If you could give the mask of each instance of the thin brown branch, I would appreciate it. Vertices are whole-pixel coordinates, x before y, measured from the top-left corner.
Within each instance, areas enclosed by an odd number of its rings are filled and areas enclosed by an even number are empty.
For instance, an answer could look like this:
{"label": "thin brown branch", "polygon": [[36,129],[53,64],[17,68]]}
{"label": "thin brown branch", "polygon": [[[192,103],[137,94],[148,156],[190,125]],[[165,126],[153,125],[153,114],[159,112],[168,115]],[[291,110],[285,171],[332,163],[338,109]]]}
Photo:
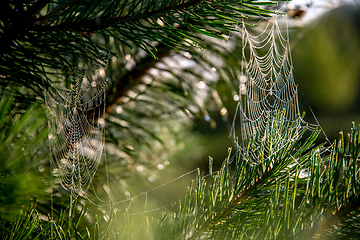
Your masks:
{"label": "thin brown branch", "polygon": [[141,83],[141,78],[158,62],[164,57],[169,55],[171,48],[163,44],[159,44],[157,53],[157,57],[159,60],[155,59],[151,56],[148,56],[141,60],[142,61],[136,65],[138,66],[128,72],[122,77],[117,81],[115,89],[116,89],[115,93],[111,94],[107,98],[105,114],[112,112],[116,104],[118,104],[122,96],[126,96],[127,92],[131,89],[137,85]]}
{"label": "thin brown branch", "polygon": [[310,228],[305,232],[301,235],[301,239],[311,239],[315,237],[319,237],[323,235],[325,231],[341,223],[342,220],[347,218],[348,217],[352,214],[352,212],[356,211],[360,209],[360,200],[358,196],[354,195],[349,198],[347,202],[343,205],[333,214],[332,214],[329,209],[330,214],[329,217],[322,217],[322,218],[318,223],[312,224]]}

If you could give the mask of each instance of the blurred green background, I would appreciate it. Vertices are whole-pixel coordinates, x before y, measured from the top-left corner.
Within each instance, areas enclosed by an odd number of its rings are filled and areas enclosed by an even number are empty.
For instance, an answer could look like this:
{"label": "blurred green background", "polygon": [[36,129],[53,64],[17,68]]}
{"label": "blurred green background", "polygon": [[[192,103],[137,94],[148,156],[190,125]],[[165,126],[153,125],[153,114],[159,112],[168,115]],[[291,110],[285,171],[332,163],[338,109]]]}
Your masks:
{"label": "blurred green background", "polygon": [[300,91],[299,96],[302,105],[301,109],[307,112],[307,119],[311,119],[312,117],[306,105],[308,104],[313,110],[321,125],[331,141],[337,138],[340,131],[348,132],[351,126],[351,122],[354,121],[358,124],[360,123],[360,111],[359,107],[360,95],[360,15],[359,17],[360,9],[358,5],[345,6],[344,5],[323,15],[320,19],[317,19],[304,28],[294,30],[292,37],[295,41],[292,52],[293,56],[295,79],[299,86]]}

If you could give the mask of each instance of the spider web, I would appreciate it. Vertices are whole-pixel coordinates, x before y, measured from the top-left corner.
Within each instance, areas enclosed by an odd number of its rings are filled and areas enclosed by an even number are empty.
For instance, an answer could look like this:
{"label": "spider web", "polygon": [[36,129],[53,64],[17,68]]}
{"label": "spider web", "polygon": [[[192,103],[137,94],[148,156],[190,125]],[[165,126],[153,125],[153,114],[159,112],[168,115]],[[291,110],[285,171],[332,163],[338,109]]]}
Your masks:
{"label": "spider web", "polygon": [[49,140],[51,160],[51,164],[54,172],[63,188],[71,192],[74,197],[83,196],[89,187],[96,172],[104,149],[104,129],[105,121],[102,117],[105,111],[105,99],[106,95],[105,88],[106,84],[105,71],[102,67],[94,71],[94,66],[88,65],[79,70],[69,89],[61,89],[50,86],[45,91],[45,100],[48,112]]}
{"label": "spider web", "polygon": [[[278,21],[278,16],[268,19],[266,19],[261,22],[266,24],[265,28],[261,31],[250,31],[244,23],[242,26],[242,60],[241,73],[239,77],[239,101],[238,105],[240,118],[242,144],[245,148],[250,140],[258,144],[264,141],[271,142],[265,146],[283,146],[289,141],[294,141],[287,136],[296,136],[306,126],[300,114],[298,100],[298,88],[294,81],[293,70],[293,65],[291,57],[289,35],[287,29],[286,36],[282,34]],[[282,137],[269,139],[271,134]],[[270,131],[276,131],[276,133],[270,133]],[[276,127],[269,127],[274,124]]]}

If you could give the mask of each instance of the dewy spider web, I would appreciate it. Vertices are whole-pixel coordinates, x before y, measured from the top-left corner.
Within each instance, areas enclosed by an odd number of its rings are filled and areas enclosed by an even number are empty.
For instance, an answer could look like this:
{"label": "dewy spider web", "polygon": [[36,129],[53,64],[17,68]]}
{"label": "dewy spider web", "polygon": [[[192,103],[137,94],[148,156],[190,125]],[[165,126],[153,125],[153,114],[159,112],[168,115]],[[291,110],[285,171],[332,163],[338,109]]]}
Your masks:
{"label": "dewy spider web", "polygon": [[[244,148],[250,140],[256,137],[258,144],[262,141],[269,141],[270,130],[269,126],[284,121],[285,127],[271,128],[273,132],[276,128],[280,131],[275,134],[282,137],[276,140],[284,141],[283,145],[292,139],[285,138],[289,133],[295,131],[300,132],[305,126],[301,117],[298,104],[298,88],[294,81],[292,60],[291,57],[288,30],[285,37],[282,33],[278,23],[277,16],[269,19],[264,19],[266,26],[262,32],[253,35],[244,23],[242,27],[242,61],[239,89],[239,106],[241,129],[242,143]],[[274,145],[270,143],[265,145],[269,146]],[[279,147],[279,142],[275,144]]]}
{"label": "dewy spider web", "polygon": [[105,107],[105,92],[106,80],[104,67],[95,70],[93,65],[87,65],[80,69],[72,84],[70,90],[66,89],[62,90],[51,86],[45,90],[45,99],[48,112],[49,139],[51,159],[51,164],[57,177],[62,187],[70,192],[75,197],[84,195],[89,187],[96,172],[103,153],[104,145],[104,128],[105,122],[103,118]]}

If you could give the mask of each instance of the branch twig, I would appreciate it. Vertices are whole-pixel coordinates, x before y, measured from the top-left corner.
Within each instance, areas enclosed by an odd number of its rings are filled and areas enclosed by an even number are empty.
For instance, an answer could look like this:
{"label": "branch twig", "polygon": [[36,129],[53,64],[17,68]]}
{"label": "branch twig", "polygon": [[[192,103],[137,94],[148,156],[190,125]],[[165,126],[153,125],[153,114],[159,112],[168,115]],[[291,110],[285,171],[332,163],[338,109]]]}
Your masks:
{"label": "branch twig", "polygon": [[158,62],[164,57],[169,55],[171,48],[163,44],[159,44],[157,53],[157,57],[159,60],[154,59],[152,56],[148,56],[142,59],[140,63],[133,69],[125,74],[122,78],[117,81],[116,88],[116,92],[109,97],[107,99],[105,114],[112,112],[115,106],[123,96],[126,96],[127,92],[135,86],[141,83],[141,78]]}

